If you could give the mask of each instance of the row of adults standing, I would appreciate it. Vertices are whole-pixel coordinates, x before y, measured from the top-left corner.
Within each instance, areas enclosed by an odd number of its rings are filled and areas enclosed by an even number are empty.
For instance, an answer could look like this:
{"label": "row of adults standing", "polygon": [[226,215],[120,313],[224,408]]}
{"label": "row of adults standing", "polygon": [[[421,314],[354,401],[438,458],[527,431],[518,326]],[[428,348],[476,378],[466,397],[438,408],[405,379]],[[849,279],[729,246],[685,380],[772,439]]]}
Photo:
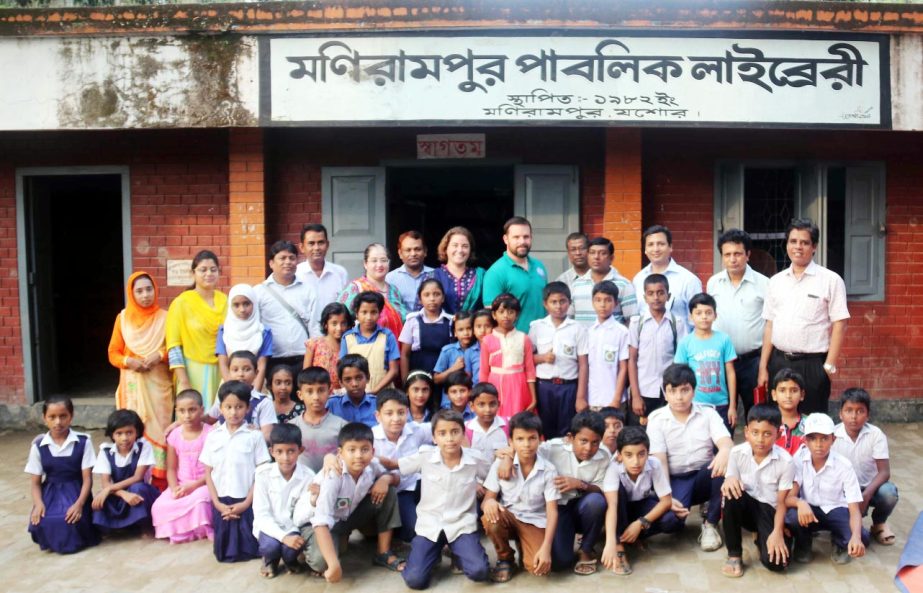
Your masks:
{"label": "row of adults standing", "polygon": [[[450,228],[438,245],[439,268],[425,266],[425,239],[415,230],[400,235],[397,250],[403,265],[390,271],[391,257],[386,246],[374,242],[363,252],[364,275],[350,282],[346,269],[326,259],[330,245],[326,229],[317,223],[304,226],[299,247],[283,240],[271,245],[269,263],[272,274],[251,290],[258,315],[234,330],[236,340],[259,341],[254,328],[268,327],[273,335],[268,367],[283,363],[300,369],[308,340],[321,335],[321,313],[327,304],[338,301],[348,306],[359,292],[373,289],[386,299],[379,324],[399,335],[409,312],[419,309],[417,289],[425,278],[435,277],[443,287],[445,313],[477,309],[505,292],[518,298],[523,308],[515,326],[527,333],[531,322],[545,316],[542,291],[548,280],[544,263],[530,256],[533,232],[528,220],[514,216],[503,227],[504,254],[487,270],[471,265],[475,247],[472,233],[463,227]],[[754,387],[765,384],[778,369],[788,366],[804,374],[807,390],[802,412],[825,411],[848,316],[844,280],[813,261],[820,233],[811,221],[795,219],[786,231],[786,250],[792,265],[769,279],[748,266],[752,245],[747,233],[734,229],[723,234],[717,245],[725,268],[709,280],[707,287],[718,303],[717,329],[730,335],[737,354],[738,392],[749,408]],[[155,477],[165,476],[165,445],[163,431],[171,423],[173,393],[189,388],[199,391],[210,406],[221,377],[216,350],[219,327],[231,319],[228,296],[217,288],[220,272],[218,256],[203,250],[192,261],[194,285],[174,299],[166,313],[157,304],[158,288],[151,274],[135,272],[126,286],[126,307],[117,317],[109,350],[110,363],[122,370],[116,405],[137,411],[145,421],[147,438],[156,451]],[[565,246],[571,267],[557,279],[569,285],[572,294],[571,317],[589,326],[596,320],[591,301],[592,286],[607,279],[620,288],[615,317],[625,324],[632,315],[645,312],[644,279],[653,272],[665,275],[671,287],[668,308],[676,323],[688,323],[688,300],[703,289],[699,278],[672,259],[673,237],[668,228],[654,225],[643,233],[644,253],[650,262],[629,282],[612,264],[614,244],[604,237],[590,239],[578,232],[568,237]],[[298,263],[299,248],[306,261]]]}

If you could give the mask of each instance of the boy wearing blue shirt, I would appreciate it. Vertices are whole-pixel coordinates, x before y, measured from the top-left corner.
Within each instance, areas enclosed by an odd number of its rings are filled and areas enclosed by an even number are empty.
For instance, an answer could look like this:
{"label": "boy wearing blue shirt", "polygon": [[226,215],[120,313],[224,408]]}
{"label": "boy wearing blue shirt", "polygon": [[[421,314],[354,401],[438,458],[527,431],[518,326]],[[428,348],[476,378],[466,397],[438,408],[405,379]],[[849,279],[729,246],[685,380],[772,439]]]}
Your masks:
{"label": "boy wearing blue shirt", "polygon": [[375,394],[380,390],[391,386],[393,381],[399,378],[400,349],[396,338],[390,330],[379,326],[379,320],[385,305],[384,297],[376,291],[365,291],[358,294],[353,301],[352,305],[356,326],[344,333],[341,340],[340,359],[349,354],[359,354],[367,360],[366,378],[370,393]]}
{"label": "boy wearing blue shirt", "polygon": [[377,407],[377,400],[375,395],[366,391],[369,373],[369,363],[363,356],[356,354],[349,354],[340,358],[337,364],[337,373],[346,393],[341,395],[331,396],[327,401],[326,406],[329,411],[349,422],[360,422],[370,427],[378,424],[375,414]]}
{"label": "boy wearing blue shirt", "polygon": [[731,434],[736,423],[736,376],[733,362],[738,358],[728,334],[712,330],[712,326],[717,316],[715,298],[705,293],[700,293],[693,296],[689,302],[690,318],[694,326],[694,331],[679,342],[674,359],[675,363],[688,364],[696,374],[696,389],[694,399],[695,403],[710,405],[715,408]]}

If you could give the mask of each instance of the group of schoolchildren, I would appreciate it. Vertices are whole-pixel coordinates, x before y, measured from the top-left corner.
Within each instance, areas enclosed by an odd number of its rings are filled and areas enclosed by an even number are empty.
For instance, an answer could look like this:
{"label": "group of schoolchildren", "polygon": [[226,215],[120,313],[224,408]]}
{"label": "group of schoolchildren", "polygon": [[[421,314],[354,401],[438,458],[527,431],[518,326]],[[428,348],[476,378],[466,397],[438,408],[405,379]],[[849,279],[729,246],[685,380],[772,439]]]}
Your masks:
{"label": "group of schoolchildren", "polygon": [[[25,471],[32,475],[31,535],[40,548],[68,554],[99,543],[101,533],[152,526],[156,536],[177,544],[209,537],[219,562],[261,559],[260,575],[309,572],[336,583],[342,576],[340,555],[354,530],[377,536],[374,564],[402,574],[408,588],[425,589],[444,554],[451,557],[452,569],[475,581],[508,582],[520,565],[535,576],[562,569],[589,576],[602,565],[622,576],[633,571],[625,548],[651,535],[680,532],[695,505],[702,505],[701,549],[712,552],[723,545],[718,525],[722,522],[728,557],[721,571],[730,578],[743,575],[741,529],[754,532],[761,563],[774,572],[810,559],[813,531],[830,531],[836,564],[863,555],[871,534],[884,546],[895,542],[886,522],[898,499],[889,477],[887,438],[869,422],[870,394],[850,388],[842,395],[839,426],[824,414],[799,415],[805,384],[798,374],[784,368],[771,382],[772,404],[757,404],[745,412],[744,443],[734,446],[732,436],[737,414],[733,370],[734,351],[727,336],[711,329],[717,307],[706,293],[689,301],[692,333],[665,308],[670,295],[667,277],[654,273],[643,282],[647,311],[624,326],[613,318],[620,296],[614,282],[600,282],[591,293],[597,320],[589,329],[569,318],[570,291],[564,282],[548,283],[543,295],[548,316],[532,323],[528,335],[514,327],[521,307],[513,295],[499,295],[489,309],[445,315],[439,282],[425,280],[418,289],[421,312],[409,318],[399,337],[378,325],[384,297],[374,291],[359,293],[350,310],[335,302],[321,315],[325,336],[308,349],[314,364],[299,372],[280,366],[267,374],[268,396],[258,389],[262,362],[252,350],[231,352],[215,404],[207,410],[201,394],[189,389],[176,395],[176,420],[168,432],[167,487],[162,493],[148,482],[153,457],[139,416],[121,409],[109,416],[105,443],[96,456],[88,436],[71,430],[74,406],[66,397],[46,400],[43,411],[48,432],[33,441]],[[497,561],[492,568],[481,542],[481,530],[495,547]],[[711,353],[709,373],[696,372],[703,349]],[[872,508],[871,533],[862,528],[862,517]],[[336,355],[317,360],[317,347]],[[93,495],[91,474],[97,474],[98,492]],[[403,554],[394,538],[410,546]]]}

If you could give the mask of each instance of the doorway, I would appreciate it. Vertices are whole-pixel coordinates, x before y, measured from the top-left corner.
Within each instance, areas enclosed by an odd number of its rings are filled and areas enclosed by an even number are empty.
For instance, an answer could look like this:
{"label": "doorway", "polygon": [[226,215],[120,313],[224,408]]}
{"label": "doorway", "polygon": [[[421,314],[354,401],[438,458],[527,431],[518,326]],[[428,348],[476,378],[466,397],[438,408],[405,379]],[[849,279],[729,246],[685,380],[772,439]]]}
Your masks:
{"label": "doorway", "polygon": [[[408,230],[418,230],[423,234],[428,253],[426,265],[438,266],[437,246],[445,232],[453,226],[464,226],[472,232],[475,238],[476,265],[488,267],[506,250],[502,238],[503,223],[514,214],[514,168],[510,166],[458,166],[454,167],[395,167],[387,169],[387,246],[393,251],[399,235]],[[392,265],[399,266],[400,262],[395,253]]]}
{"label": "doorway", "polygon": [[115,316],[124,306],[125,251],[126,239],[123,222],[127,220],[127,172],[72,174],[45,174],[20,171],[20,248],[25,257],[20,259],[21,278],[27,279],[21,288],[26,369],[26,387],[34,402],[58,393],[74,397],[111,396],[117,386],[118,372],[108,364],[107,349]]}

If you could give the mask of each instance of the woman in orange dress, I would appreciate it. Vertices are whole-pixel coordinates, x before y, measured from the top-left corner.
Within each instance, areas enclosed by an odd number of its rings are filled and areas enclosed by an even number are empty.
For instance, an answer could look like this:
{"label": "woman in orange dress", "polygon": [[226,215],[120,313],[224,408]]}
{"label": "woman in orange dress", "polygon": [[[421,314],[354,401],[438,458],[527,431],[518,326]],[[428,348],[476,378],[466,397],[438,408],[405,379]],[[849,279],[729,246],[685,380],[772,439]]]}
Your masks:
{"label": "woman in orange dress", "polygon": [[126,287],[126,307],[116,318],[108,350],[109,363],[120,370],[120,379],[116,394],[116,408],[134,410],[142,419],[145,426],[144,437],[152,446],[155,457],[155,464],[152,469],[152,477],[162,489],[166,484],[166,445],[164,431],[171,422],[173,411],[173,385],[167,361],[165,334],[167,312],[157,305],[158,289],[151,275],[142,271],[131,274]]}

